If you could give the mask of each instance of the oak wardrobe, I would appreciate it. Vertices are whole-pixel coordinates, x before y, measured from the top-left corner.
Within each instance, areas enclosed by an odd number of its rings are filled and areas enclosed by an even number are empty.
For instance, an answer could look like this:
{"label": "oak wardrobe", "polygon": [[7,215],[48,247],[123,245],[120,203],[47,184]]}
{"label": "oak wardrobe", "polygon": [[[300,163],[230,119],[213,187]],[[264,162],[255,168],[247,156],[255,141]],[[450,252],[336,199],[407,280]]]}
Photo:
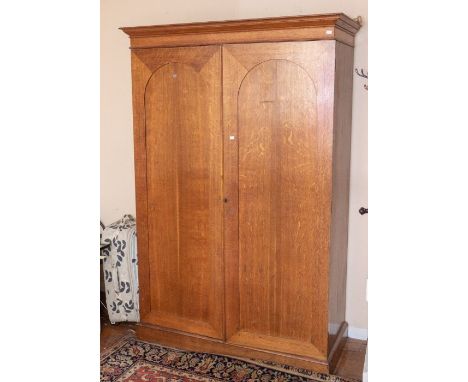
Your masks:
{"label": "oak wardrobe", "polygon": [[130,36],[132,76],[141,324],[137,328],[138,336],[178,348],[273,361],[324,372],[332,371],[347,333],[345,302],[354,36],[360,25],[342,13],[265,19],[121,28]]}

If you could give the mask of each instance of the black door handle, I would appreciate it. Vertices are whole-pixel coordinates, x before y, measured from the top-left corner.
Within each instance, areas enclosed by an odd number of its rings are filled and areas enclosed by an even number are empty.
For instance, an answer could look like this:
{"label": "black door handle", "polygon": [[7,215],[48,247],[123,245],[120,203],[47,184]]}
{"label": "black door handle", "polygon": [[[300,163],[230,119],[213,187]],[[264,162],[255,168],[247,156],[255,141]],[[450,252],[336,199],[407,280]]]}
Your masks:
{"label": "black door handle", "polygon": [[367,214],[368,212],[368,208],[362,207],[359,209],[359,213],[362,215]]}

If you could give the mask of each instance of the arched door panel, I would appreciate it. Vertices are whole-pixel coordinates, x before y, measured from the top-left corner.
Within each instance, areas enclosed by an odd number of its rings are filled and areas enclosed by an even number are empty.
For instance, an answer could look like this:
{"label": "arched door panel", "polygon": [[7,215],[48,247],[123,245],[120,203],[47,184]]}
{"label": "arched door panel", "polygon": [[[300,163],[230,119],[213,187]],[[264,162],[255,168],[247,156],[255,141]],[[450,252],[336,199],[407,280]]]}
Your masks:
{"label": "arched door panel", "polygon": [[[223,338],[223,307],[222,188],[222,146],[220,68],[219,47],[211,58],[202,64],[198,62],[168,62],[158,66],[153,72],[146,85],[145,94],[145,116],[146,136],[148,212],[148,254],[150,278],[150,311],[144,320],[162,326],[217,338]],[[194,55],[194,47],[186,50]],[[201,55],[207,48],[199,47]]]}
{"label": "arched door panel", "polygon": [[326,269],[327,253],[324,247],[327,237],[329,209],[323,199],[327,185],[324,164],[324,138],[323,111],[319,104],[326,89],[316,77],[315,67],[302,59],[308,55],[320,65],[320,59],[314,49],[308,51],[309,45],[283,43],[279,44],[257,44],[225,46],[223,53],[224,119],[227,133],[236,138],[225,142],[226,191],[232,201],[226,209],[225,228],[227,326],[227,341],[235,344],[326,360],[327,344]]}

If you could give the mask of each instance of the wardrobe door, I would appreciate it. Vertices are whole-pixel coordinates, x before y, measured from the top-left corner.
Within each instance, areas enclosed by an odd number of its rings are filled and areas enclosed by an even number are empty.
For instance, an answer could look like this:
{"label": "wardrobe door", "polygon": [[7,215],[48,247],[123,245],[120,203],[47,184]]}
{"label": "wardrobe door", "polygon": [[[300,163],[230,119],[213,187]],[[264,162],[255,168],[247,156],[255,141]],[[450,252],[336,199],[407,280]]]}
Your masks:
{"label": "wardrobe door", "polygon": [[142,313],[142,321],[164,327],[217,338],[223,338],[224,320],[223,316],[224,294],[222,231],[223,223],[221,93],[221,48],[217,46],[205,47],[138,49],[132,51],[133,88],[137,147],[136,156],[137,181],[139,258]]}
{"label": "wardrobe door", "polygon": [[224,121],[225,131],[225,193],[227,200],[225,207],[226,305],[226,333],[228,342],[241,345],[321,359],[327,359],[327,313],[328,255],[330,222],[331,162],[333,108],[334,41],[245,44],[224,45],[223,50]]}

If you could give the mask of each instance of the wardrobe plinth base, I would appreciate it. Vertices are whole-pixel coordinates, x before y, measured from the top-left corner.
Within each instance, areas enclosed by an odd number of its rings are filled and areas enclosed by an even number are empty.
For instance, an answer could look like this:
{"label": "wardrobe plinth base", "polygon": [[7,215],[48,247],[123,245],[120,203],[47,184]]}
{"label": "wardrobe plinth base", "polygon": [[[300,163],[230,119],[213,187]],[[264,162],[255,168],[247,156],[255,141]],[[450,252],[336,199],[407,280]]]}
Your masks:
{"label": "wardrobe plinth base", "polygon": [[225,343],[220,340],[215,339],[182,332],[144,323],[140,323],[135,327],[137,338],[141,340],[160,344],[166,346],[176,348],[183,350],[216,354],[245,359],[245,360],[252,359],[268,361],[300,368],[311,370],[322,373],[330,373],[329,362],[305,357],[296,356],[288,354],[250,348],[233,344]]}

